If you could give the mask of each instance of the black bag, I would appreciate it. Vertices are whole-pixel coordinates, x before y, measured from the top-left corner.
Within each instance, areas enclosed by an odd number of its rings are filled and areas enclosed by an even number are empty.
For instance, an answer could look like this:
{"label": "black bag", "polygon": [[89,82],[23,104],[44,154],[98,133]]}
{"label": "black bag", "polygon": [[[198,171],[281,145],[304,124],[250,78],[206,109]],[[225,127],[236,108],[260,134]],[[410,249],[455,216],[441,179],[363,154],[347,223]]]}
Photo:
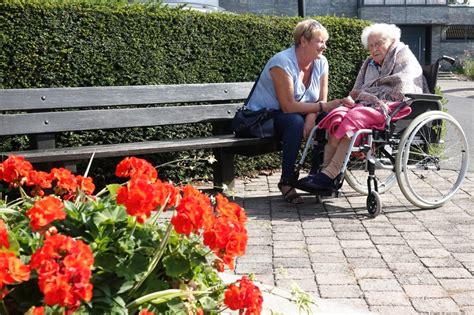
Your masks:
{"label": "black bag", "polygon": [[232,129],[236,137],[243,137],[266,138],[273,137],[274,135],[273,119],[278,112],[278,110],[264,108],[257,111],[252,111],[246,108],[246,106],[259,80],[261,73],[260,73],[251,90],[243,106],[237,110],[232,122]]}
{"label": "black bag", "polygon": [[273,124],[275,115],[278,113],[278,110],[272,109],[268,109],[264,108],[257,111],[252,111],[243,107],[238,109],[232,121],[232,129],[234,133],[237,137],[245,137],[266,138],[274,136],[274,128]]}

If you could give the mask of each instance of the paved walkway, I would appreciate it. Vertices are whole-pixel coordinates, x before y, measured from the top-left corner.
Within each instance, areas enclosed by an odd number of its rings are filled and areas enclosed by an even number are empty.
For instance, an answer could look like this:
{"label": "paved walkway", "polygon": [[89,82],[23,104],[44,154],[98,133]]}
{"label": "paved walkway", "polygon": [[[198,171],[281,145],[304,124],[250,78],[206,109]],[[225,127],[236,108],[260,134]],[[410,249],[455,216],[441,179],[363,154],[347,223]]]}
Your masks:
{"label": "paved walkway", "polygon": [[249,237],[247,254],[237,260],[235,274],[255,273],[256,279],[265,284],[291,290],[292,283],[298,284],[301,288],[315,297],[351,307],[356,310],[375,312],[381,314],[474,314],[474,173],[469,173],[461,190],[443,207],[431,210],[421,210],[408,203],[397,187],[382,195],[383,211],[376,219],[369,218],[365,206],[366,198],[356,193],[345,183],[339,198],[325,199],[318,204],[314,196],[304,195],[305,204],[301,205],[291,205],[283,201],[276,187],[280,174],[259,177],[249,180],[237,180],[235,190],[235,200],[244,206],[249,217],[248,229]]}

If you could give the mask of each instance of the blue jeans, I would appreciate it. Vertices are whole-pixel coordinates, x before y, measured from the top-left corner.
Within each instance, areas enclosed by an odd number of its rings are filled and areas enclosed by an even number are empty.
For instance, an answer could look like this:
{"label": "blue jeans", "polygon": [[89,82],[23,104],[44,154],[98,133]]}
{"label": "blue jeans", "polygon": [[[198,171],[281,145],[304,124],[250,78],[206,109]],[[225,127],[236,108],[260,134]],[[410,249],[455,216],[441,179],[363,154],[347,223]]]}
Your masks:
{"label": "blue jeans", "polygon": [[[276,136],[282,143],[283,150],[282,151],[282,172],[281,179],[291,181],[297,179],[297,175],[295,172],[295,166],[297,157],[302,144],[305,118],[303,115],[296,113],[287,113],[279,112],[274,118],[274,127],[276,132]],[[322,150],[313,150],[312,155],[312,165],[310,173],[316,173],[322,162]],[[318,122],[328,113],[322,113],[317,116],[316,122]],[[323,135],[324,137],[324,131],[321,131]],[[324,147],[324,142],[321,146]],[[321,133],[318,131],[317,135]]]}

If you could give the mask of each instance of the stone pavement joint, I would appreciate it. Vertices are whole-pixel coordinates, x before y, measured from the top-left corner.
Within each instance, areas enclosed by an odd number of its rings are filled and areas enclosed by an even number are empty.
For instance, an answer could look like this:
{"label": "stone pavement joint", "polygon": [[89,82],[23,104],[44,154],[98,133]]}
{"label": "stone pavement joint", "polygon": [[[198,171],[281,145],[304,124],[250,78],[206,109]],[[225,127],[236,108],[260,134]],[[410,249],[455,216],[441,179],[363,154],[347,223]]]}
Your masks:
{"label": "stone pavement joint", "polygon": [[326,198],[319,204],[314,196],[303,194],[304,204],[294,205],[284,202],[276,186],[280,173],[244,180],[236,179],[235,200],[246,209],[248,216],[249,244],[247,254],[236,261],[235,275],[254,273],[256,280],[271,287],[287,290],[295,283],[317,300],[347,306],[349,310],[387,314],[474,314],[474,173],[469,172],[461,190],[443,207],[427,210],[418,209],[406,201],[397,187],[380,196],[385,210],[376,218],[370,218],[365,208],[365,197],[358,194],[345,183],[338,198]]}

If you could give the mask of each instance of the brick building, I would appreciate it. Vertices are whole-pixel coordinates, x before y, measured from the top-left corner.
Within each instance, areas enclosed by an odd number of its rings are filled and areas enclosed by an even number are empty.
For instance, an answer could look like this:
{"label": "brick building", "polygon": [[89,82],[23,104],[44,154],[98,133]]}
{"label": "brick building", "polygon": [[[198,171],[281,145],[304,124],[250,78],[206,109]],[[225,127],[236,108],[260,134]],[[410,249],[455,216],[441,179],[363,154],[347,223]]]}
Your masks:
{"label": "brick building", "polygon": [[[462,3],[451,3],[453,0],[304,0],[305,16],[328,15],[351,17],[356,17],[376,22],[394,23],[402,29],[402,40],[409,45],[422,64],[430,63],[443,55],[449,55],[461,60],[466,50],[474,54],[474,4]],[[239,13],[247,12],[252,13],[293,16],[298,14],[298,0],[219,0],[219,6],[228,11]],[[467,0],[454,0],[455,1],[469,1]]]}

